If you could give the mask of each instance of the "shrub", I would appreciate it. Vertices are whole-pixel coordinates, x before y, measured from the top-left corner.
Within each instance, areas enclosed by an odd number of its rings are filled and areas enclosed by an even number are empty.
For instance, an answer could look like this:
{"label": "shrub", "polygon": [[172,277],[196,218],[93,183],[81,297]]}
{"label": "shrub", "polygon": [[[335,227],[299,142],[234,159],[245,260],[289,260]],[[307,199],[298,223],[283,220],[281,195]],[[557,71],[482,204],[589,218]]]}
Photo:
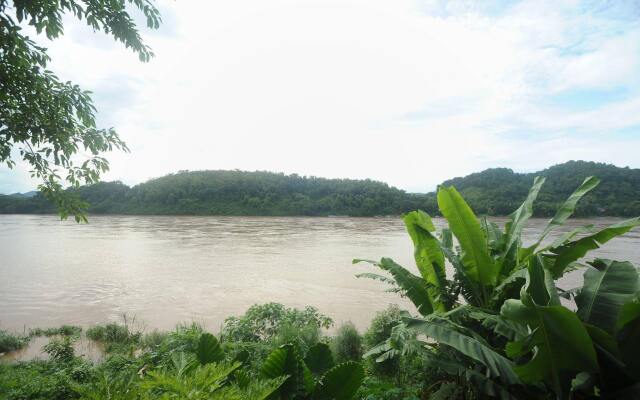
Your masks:
{"label": "shrub", "polygon": [[8,352],[10,351],[17,350],[26,346],[29,341],[28,337],[12,334],[4,330],[0,330],[0,353]]}
{"label": "shrub", "polygon": [[269,341],[279,335],[283,329],[289,329],[290,326],[306,326],[313,325],[319,328],[330,328],[333,324],[332,319],[318,312],[316,308],[308,306],[303,310],[292,308],[287,308],[283,305],[278,303],[269,303],[261,305],[254,305],[249,308],[245,314],[239,317],[230,317],[225,320],[221,333],[222,340],[241,342],[255,342],[264,340]]}
{"label": "shrub", "polygon": [[10,364],[0,363],[0,399],[29,400],[64,400],[78,398],[72,388],[73,381],[71,376],[67,373],[68,369],[55,362],[49,361],[34,360],[29,362]]}
{"label": "shrub", "polygon": [[[393,328],[402,322],[402,317],[404,313],[397,305],[390,305],[387,309],[377,313],[372,321],[370,326],[365,333],[363,337],[364,348],[367,351],[387,340],[391,335]],[[374,357],[370,362],[370,368],[375,372],[383,375],[392,376],[398,371],[399,365],[399,358],[390,358],[382,362],[376,362]]]}
{"label": "shrub", "polygon": [[332,350],[337,362],[339,363],[352,360],[353,361],[360,361],[362,357],[362,339],[354,324],[350,322],[348,322],[341,325],[331,343]]}
{"label": "shrub", "polygon": [[144,335],[141,339],[141,345],[143,348],[152,349],[157,348],[162,345],[162,343],[168,338],[168,333],[164,332],[160,332],[160,331],[156,329],[149,333]]}
{"label": "shrub", "polygon": [[58,362],[68,362],[72,361],[75,355],[73,345],[73,341],[70,336],[66,336],[59,339],[53,339],[43,347],[43,351],[48,354],[53,361]]}
{"label": "shrub", "polygon": [[300,326],[288,323],[281,326],[277,336],[272,339],[273,344],[278,346],[290,343],[295,345],[302,354],[306,354],[306,353],[310,347],[319,342],[321,335],[319,327],[312,323]]}

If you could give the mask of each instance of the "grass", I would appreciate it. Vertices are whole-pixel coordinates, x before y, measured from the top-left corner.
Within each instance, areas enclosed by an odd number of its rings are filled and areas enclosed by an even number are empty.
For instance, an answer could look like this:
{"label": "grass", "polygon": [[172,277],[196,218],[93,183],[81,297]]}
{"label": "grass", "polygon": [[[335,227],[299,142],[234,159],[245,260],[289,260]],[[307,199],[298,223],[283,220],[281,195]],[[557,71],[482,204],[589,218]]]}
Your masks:
{"label": "grass", "polygon": [[20,349],[26,346],[29,342],[30,338],[27,336],[13,334],[5,330],[0,330],[0,353],[3,353]]}
{"label": "grass", "polygon": [[46,329],[38,328],[30,330],[29,335],[31,337],[38,336],[42,336],[49,337],[58,335],[61,336],[79,336],[83,329],[79,326],[69,325],[63,325],[56,328],[44,328]]}

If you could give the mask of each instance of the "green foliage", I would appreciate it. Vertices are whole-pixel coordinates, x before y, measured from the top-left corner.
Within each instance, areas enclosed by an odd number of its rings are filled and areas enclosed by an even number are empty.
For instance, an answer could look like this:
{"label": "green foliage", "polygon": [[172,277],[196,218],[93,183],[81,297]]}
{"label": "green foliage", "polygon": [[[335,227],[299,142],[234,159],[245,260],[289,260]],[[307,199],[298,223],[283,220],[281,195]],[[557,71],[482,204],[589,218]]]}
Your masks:
{"label": "green foliage", "polygon": [[331,344],[331,348],[336,358],[336,362],[355,361],[359,361],[362,359],[363,351],[362,337],[360,335],[354,324],[350,322],[348,322],[341,325],[332,339]]}
{"label": "green foliage", "polygon": [[53,361],[33,361],[26,363],[20,363],[14,364],[0,363],[0,398],[11,400],[63,400],[74,399],[78,397],[75,393],[72,386],[76,381],[72,375],[73,371],[80,368],[69,363],[60,364]]}
{"label": "green foliage", "polygon": [[[378,312],[373,319],[369,327],[363,336],[363,343],[365,351],[369,351],[381,343],[387,340],[391,335],[394,327],[402,323],[402,318],[408,315],[396,305],[390,305],[386,310]],[[387,376],[395,375],[399,368],[400,360],[394,357],[380,362],[373,362],[370,366],[376,373]]]}
{"label": "green foliage", "polygon": [[640,214],[640,169],[622,168],[609,164],[581,161],[570,161],[533,173],[520,174],[505,168],[496,168],[445,181],[441,185],[455,187],[477,213],[492,215],[508,215],[523,202],[536,176],[545,177],[548,181],[540,191],[534,212],[535,216],[553,216],[571,193],[571,188],[575,188],[589,176],[597,176],[604,182],[590,193],[589,197],[580,201],[579,205],[575,208],[575,216],[636,216]]}
{"label": "green foliage", "polygon": [[29,337],[13,334],[5,330],[0,330],[0,353],[3,353],[11,351],[20,349],[26,346],[29,342]]}
{"label": "green foliage", "polygon": [[73,345],[73,339],[69,336],[65,336],[61,338],[53,338],[42,348],[49,356],[53,360],[59,362],[68,362],[72,361],[75,355]]}
{"label": "green foliage", "polygon": [[230,317],[225,320],[221,333],[222,340],[238,342],[252,342],[273,340],[285,329],[292,326],[302,327],[311,325],[317,329],[322,328],[330,328],[333,324],[331,318],[319,313],[317,309],[307,306],[303,311],[295,308],[287,308],[281,304],[275,303],[268,303],[261,305],[254,305],[249,308],[244,315],[237,317]]}
{"label": "green foliage", "polygon": [[304,362],[312,373],[319,375],[321,375],[334,366],[334,362],[333,355],[329,346],[325,343],[317,343],[310,348],[305,357]]}
{"label": "green foliage", "polygon": [[[89,213],[197,215],[303,215],[316,216],[339,215],[362,216],[395,215],[417,208],[433,210],[435,202],[427,203],[427,196],[410,194],[382,183],[368,180],[329,179],[263,172],[223,171],[185,171],[152,180],[130,188],[120,182],[100,183],[74,188],[69,191],[90,204]],[[0,196],[0,213],[46,213],[54,211],[42,196],[27,198]]]}
{"label": "green foliage", "polygon": [[[109,164],[101,154],[116,149],[129,150],[113,129],[97,129],[95,119],[95,109],[89,92],[69,82],[63,82],[47,67],[50,60],[45,48],[38,45],[22,32],[21,23],[33,26],[38,34],[43,34],[51,40],[63,35],[63,15],[71,15],[86,22],[93,30],[101,30],[137,53],[141,61],[148,61],[153,55],[149,47],[143,43],[133,19],[128,13],[127,5],[142,12],[149,28],[158,28],[160,21],[159,12],[150,0],[130,0],[126,2],[104,2],[96,0],[73,0],[58,2],[14,0],[11,7],[9,0],[0,0],[0,102],[0,162],[12,168],[16,162],[16,154],[31,167],[31,175],[41,179],[40,191],[54,204],[63,218],[73,214],[77,221],[85,220],[86,203],[72,193],[63,191],[61,173],[66,174],[63,180],[74,186],[98,182],[101,174],[108,170]],[[88,158],[78,165],[77,156],[82,152],[89,154]]]}
{"label": "green foliage", "polygon": [[216,337],[209,333],[203,333],[200,337],[197,348],[196,353],[197,358],[201,365],[205,365],[210,363],[221,362],[224,358],[224,354],[222,349]]}
{"label": "green foliage", "polygon": [[640,290],[637,270],[631,263],[608,260],[594,260],[586,270],[584,274],[584,285],[575,299],[578,309],[578,315],[582,321],[599,327],[610,333],[614,332],[623,306],[633,300]]}
{"label": "green foliage", "polygon": [[91,339],[102,343],[106,345],[106,350],[109,352],[121,349],[133,351],[134,347],[139,344],[142,338],[142,332],[133,330],[125,317],[124,324],[110,323],[103,325],[96,325],[87,329],[86,336]]}
{"label": "green foliage", "polygon": [[[69,193],[77,196],[89,204],[89,212],[97,214],[245,215],[305,215],[316,216],[339,215],[362,216],[395,215],[418,209],[434,215],[439,214],[436,193],[420,194],[406,193],[383,183],[367,180],[340,180],[262,172],[224,171],[183,171],[130,187],[119,182],[102,182],[70,189]],[[442,186],[456,188],[477,214],[508,215],[520,206],[527,197],[535,176],[547,177],[547,181],[537,194],[536,205],[532,211],[534,216],[552,216],[558,210],[563,210],[551,228],[562,224],[569,215],[574,213],[579,216],[640,216],[640,169],[617,168],[611,165],[578,161],[565,163],[534,174],[517,174],[505,169],[494,169],[444,182]],[[50,213],[56,211],[43,196],[25,197],[0,195],[0,213]],[[600,177],[605,181],[596,188],[597,180],[588,183],[584,189],[591,194],[582,200],[583,193],[567,199],[572,194],[571,190],[593,174]],[[528,206],[520,212],[526,216]],[[514,228],[519,229],[522,225],[517,223]]]}
{"label": "green foliage", "polygon": [[78,326],[68,325],[63,325],[56,328],[48,328],[44,329],[40,328],[33,329],[29,331],[29,336],[44,336],[49,337],[58,335],[65,336],[79,336],[82,331],[82,327]]}
{"label": "green foliage", "polygon": [[[560,398],[567,398],[571,392],[587,387],[603,390],[601,386],[587,384],[600,379],[598,371],[605,358],[609,364],[625,366],[618,375],[632,377],[610,386],[627,390],[632,384],[635,371],[634,361],[627,359],[618,351],[618,341],[624,337],[630,354],[637,354],[637,346],[631,344],[629,332],[636,333],[635,326],[627,329],[627,335],[615,332],[621,314],[635,321],[636,316],[630,305],[626,314],[621,311],[638,293],[638,271],[628,263],[596,260],[585,276],[585,284],[577,296],[578,314],[562,306],[554,281],[573,268],[590,251],[640,224],[640,218],[634,218],[593,233],[591,227],[583,227],[561,236],[545,247],[541,245],[548,234],[563,223],[576,210],[578,201],[598,185],[599,179],[587,177],[559,208],[536,243],[529,247],[522,247],[521,235],[527,220],[533,215],[534,203],[545,182],[545,178],[537,178],[521,206],[511,213],[503,230],[485,218],[480,221],[454,187],[440,187],[437,196],[439,208],[449,225],[438,236],[427,213],[415,212],[404,220],[414,245],[414,257],[421,276],[417,276],[385,257],[376,266],[390,273],[392,279],[370,274],[366,276],[393,283],[394,288],[413,302],[423,317],[416,318],[403,317],[387,336],[365,354],[382,363],[415,352],[422,353],[432,365],[454,378],[464,377],[478,394],[503,398],[536,397],[542,385]],[[440,275],[443,257],[450,262],[454,270],[452,281]],[[572,385],[572,380],[578,374],[585,374]],[[443,393],[451,389],[443,383]],[[454,248],[453,236],[458,241]]]}
{"label": "green foliage", "polygon": [[170,372],[149,372],[149,378],[144,381],[142,385],[143,398],[182,399],[186,398],[207,400],[211,399],[240,400],[246,399],[259,400],[265,399],[274,392],[281,383],[279,379],[255,382],[246,387],[242,388],[237,385],[230,383],[231,374],[240,367],[241,363],[226,363],[222,362],[199,366],[192,371],[183,374]]}
{"label": "green foliage", "polygon": [[387,379],[373,375],[367,375],[364,380],[356,396],[357,398],[365,400],[419,400],[422,389],[420,385],[398,385]]}
{"label": "green foliage", "polygon": [[[307,354],[307,358],[303,359],[296,347],[290,344],[279,347],[271,353],[264,362],[261,369],[262,374],[268,378],[287,376],[287,378],[279,388],[275,398],[284,399],[324,399],[345,400],[353,398],[360,386],[364,378],[364,370],[360,364],[352,361],[345,362],[332,367],[315,379],[311,370],[320,371],[327,368],[330,357],[329,347],[321,344],[314,347],[312,354]],[[310,367],[306,361],[313,363]]]}

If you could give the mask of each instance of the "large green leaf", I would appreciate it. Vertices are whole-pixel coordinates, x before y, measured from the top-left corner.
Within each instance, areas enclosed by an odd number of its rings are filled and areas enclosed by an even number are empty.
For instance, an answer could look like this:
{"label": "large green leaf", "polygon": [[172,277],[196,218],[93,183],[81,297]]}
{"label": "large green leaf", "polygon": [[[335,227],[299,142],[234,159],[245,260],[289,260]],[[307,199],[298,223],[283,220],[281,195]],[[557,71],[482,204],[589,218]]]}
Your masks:
{"label": "large green leaf", "polygon": [[640,303],[634,301],[624,305],[621,310],[618,323],[618,332],[617,336],[619,346],[623,360],[627,366],[629,373],[633,375],[636,381],[640,381],[640,340],[637,339],[640,338]]}
{"label": "large green leaf", "polygon": [[308,367],[313,373],[318,374],[322,374],[334,366],[334,361],[333,356],[329,347],[326,343],[319,342],[314,345],[309,349],[305,358],[305,362]]}
{"label": "large green leaf", "polygon": [[520,381],[513,369],[513,363],[508,359],[498,353],[490,347],[475,338],[460,332],[455,325],[442,318],[434,319],[423,319],[407,318],[405,321],[408,328],[434,339],[439,343],[447,345],[452,347],[461,353],[475,360],[484,365],[493,377],[500,378],[504,383],[511,384],[518,384]]}
{"label": "large green leaf", "polygon": [[524,382],[533,384],[541,382],[545,382],[552,387],[558,398],[565,398],[568,394],[571,380],[579,372],[587,372],[596,371],[598,367],[594,347],[588,333],[576,314],[562,306],[540,306],[534,303],[528,293],[522,292],[522,300],[511,299],[506,301],[501,310],[501,314],[506,318],[512,321],[528,325],[532,332],[529,336],[517,341],[511,342],[507,345],[507,354],[511,357],[522,357],[532,354],[530,360],[524,364],[515,367],[516,372]]}
{"label": "large green leaf", "polygon": [[390,273],[404,293],[413,303],[422,315],[427,315],[433,313],[434,307],[432,293],[430,290],[432,286],[420,277],[413,274],[389,258],[383,258],[378,262],[367,260],[361,260],[357,259],[353,260],[354,263],[367,262],[376,266]]}
{"label": "large green leaf", "polygon": [[589,251],[597,249],[610,240],[629,231],[640,224],[640,217],[636,217],[612,225],[596,233],[568,243],[556,248],[550,249],[552,254],[548,255],[553,261],[551,268],[554,278],[562,276],[568,266],[573,262],[578,260],[586,255]]}
{"label": "large green leaf", "polygon": [[338,365],[329,370],[321,379],[319,383],[316,387],[316,391],[318,399],[347,400],[353,398],[364,380],[364,369],[358,362],[349,361]]}
{"label": "large green leaf", "polygon": [[550,272],[544,266],[544,260],[541,255],[536,255],[529,259],[527,269],[528,273],[526,285],[523,288],[531,297],[534,302],[538,305],[560,305],[560,299],[553,279]]}
{"label": "large green leaf", "polygon": [[205,365],[210,363],[221,362],[224,358],[224,353],[216,337],[209,333],[203,333],[200,337],[197,348],[196,353],[197,358],[201,365]]}
{"label": "large green leaf", "polygon": [[577,313],[581,320],[596,326],[610,333],[614,333],[621,307],[634,298],[639,288],[638,283],[638,273],[635,267],[630,263],[610,260],[595,259],[584,273],[584,283],[575,300],[578,308]]}
{"label": "large green leaf", "polygon": [[487,240],[478,220],[474,213],[454,187],[441,187],[438,191],[437,198],[438,204],[441,212],[448,222],[451,230],[456,237],[463,251],[462,259],[466,274],[472,279],[484,285],[495,285],[497,276],[497,270],[492,259],[489,254]]}
{"label": "large green leaf", "polygon": [[518,209],[510,215],[510,220],[505,224],[506,238],[506,244],[504,254],[505,259],[503,264],[503,268],[506,263],[513,263],[504,275],[508,274],[517,264],[518,248],[522,231],[527,221],[533,214],[533,204],[541,188],[545,181],[545,177],[536,177],[533,185],[530,189],[526,199]]}
{"label": "large green leaf", "polygon": [[289,399],[301,394],[309,392],[309,382],[308,369],[299,356],[294,346],[290,344],[286,344],[271,352],[264,362],[261,368],[261,374],[267,378],[274,379],[283,376],[288,376],[287,380],[282,384],[278,390],[279,397],[282,399]]}
{"label": "large green leaf", "polygon": [[[418,268],[424,280],[434,286],[434,288],[442,288],[446,286],[445,258],[438,240],[431,232],[435,232],[435,228],[429,215],[419,210],[406,214],[403,218],[407,230],[414,244],[414,257]],[[437,301],[438,293],[437,289],[430,289],[433,306],[440,311],[444,311],[445,307],[441,302]]]}

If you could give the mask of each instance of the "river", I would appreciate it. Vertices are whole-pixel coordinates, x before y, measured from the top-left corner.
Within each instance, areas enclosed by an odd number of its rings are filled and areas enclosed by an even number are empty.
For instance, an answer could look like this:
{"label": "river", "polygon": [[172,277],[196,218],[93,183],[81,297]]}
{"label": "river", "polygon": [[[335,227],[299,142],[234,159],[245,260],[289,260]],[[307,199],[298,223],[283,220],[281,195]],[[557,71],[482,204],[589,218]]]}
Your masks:
{"label": "river", "polygon": [[[122,319],[123,314],[133,318],[145,329],[170,329],[180,322],[194,320],[216,333],[227,316],[241,314],[252,304],[272,301],[295,307],[314,306],[338,322],[352,320],[359,329],[365,329],[375,313],[392,303],[408,306],[407,302],[395,294],[384,292],[384,283],[354,277],[357,273],[375,270],[367,265],[351,265],[352,258],[378,259],[385,256],[413,269],[412,244],[398,217],[378,218],[242,217],[130,216],[91,216],[89,224],[81,225],[52,216],[0,215],[0,329],[20,331],[35,327],[54,327],[63,324],[89,325]],[[599,257],[631,261],[640,266],[640,230],[613,240],[595,253]],[[613,218],[571,219],[560,232],[587,223],[604,226],[620,221]],[[525,243],[535,240],[546,224],[545,219],[531,219],[524,233]],[[562,286],[571,287],[580,284],[581,273],[574,273],[562,280]],[[436,218],[436,225],[441,227],[444,221]]]}

